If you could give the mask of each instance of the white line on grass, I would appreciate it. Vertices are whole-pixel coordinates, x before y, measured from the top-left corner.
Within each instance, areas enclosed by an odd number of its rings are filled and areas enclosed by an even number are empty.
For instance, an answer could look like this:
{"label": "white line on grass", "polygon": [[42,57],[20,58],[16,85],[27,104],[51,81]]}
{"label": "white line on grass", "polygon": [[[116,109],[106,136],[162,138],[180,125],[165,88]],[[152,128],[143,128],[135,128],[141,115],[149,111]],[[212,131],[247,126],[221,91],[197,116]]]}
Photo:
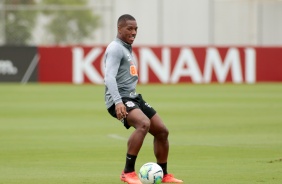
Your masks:
{"label": "white line on grass", "polygon": [[127,140],[127,138],[125,137],[119,136],[121,135],[113,134],[108,134],[108,137],[115,139],[122,140]]}

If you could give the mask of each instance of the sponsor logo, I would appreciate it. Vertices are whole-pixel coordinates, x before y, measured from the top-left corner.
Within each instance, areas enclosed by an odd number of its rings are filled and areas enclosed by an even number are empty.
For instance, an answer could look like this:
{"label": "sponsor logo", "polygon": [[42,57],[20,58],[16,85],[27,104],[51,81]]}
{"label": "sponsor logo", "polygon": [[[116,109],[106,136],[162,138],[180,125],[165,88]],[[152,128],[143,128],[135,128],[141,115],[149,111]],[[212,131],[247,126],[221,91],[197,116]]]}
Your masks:
{"label": "sponsor logo", "polygon": [[[222,49],[211,47],[205,48],[204,58],[198,61],[198,57],[197,49],[186,47],[180,47],[178,54],[172,53],[172,49],[165,47],[159,49],[160,53],[156,54],[155,49],[147,47],[141,47],[135,50],[138,54],[139,57],[134,60],[140,65],[133,65],[131,55],[127,55],[129,62],[131,62],[130,71],[132,76],[140,75],[139,82],[145,84],[152,82],[169,83],[177,83],[183,81],[189,77],[193,83],[210,83],[216,81],[220,83],[230,82],[237,83],[256,83],[256,63],[257,57],[255,48],[248,47],[240,49],[233,47],[227,48],[225,55],[221,53]],[[72,49],[73,56],[73,83],[78,84],[84,83],[87,77],[91,83],[103,84],[103,60],[97,60],[103,54],[104,50],[100,47],[91,49],[89,52],[85,53],[83,47],[76,47]],[[99,61],[101,68],[95,67],[95,66]],[[133,55],[137,55],[133,51]]]}
{"label": "sponsor logo", "polygon": [[18,71],[17,67],[14,66],[12,61],[8,60],[0,60],[0,75],[15,75],[19,72]]}

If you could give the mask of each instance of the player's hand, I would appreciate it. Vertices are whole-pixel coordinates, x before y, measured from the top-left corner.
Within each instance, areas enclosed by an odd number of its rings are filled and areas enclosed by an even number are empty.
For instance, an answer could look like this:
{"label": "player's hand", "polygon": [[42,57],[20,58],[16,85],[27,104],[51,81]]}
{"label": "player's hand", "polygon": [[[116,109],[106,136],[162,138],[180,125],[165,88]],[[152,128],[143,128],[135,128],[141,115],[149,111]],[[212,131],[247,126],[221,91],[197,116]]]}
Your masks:
{"label": "player's hand", "polygon": [[118,103],[118,105],[117,103],[115,107],[117,118],[118,120],[122,120],[122,119],[126,118],[126,117],[128,113],[127,113],[125,105],[122,103]]}

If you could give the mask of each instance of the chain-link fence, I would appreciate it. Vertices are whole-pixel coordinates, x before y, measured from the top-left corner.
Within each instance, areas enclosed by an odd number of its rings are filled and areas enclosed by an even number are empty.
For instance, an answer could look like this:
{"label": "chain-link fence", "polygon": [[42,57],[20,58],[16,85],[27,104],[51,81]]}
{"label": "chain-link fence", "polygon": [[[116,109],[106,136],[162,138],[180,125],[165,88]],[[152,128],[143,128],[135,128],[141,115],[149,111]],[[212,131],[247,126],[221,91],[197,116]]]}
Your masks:
{"label": "chain-link fence", "polygon": [[282,13],[282,0],[188,0],[179,0],[176,4],[175,0],[158,0],[156,1],[148,0],[137,1],[127,0],[17,0],[0,0],[0,45],[93,45],[108,44],[116,36],[116,20],[121,14],[128,13],[133,14],[136,18],[140,26],[135,44],[144,45],[162,45],[160,44],[186,45],[281,45],[282,41],[281,31],[282,29],[281,19]]}
{"label": "chain-link fence", "polygon": [[104,41],[103,39],[107,33],[107,24],[105,19],[112,16],[112,0],[103,0],[105,1],[97,0],[92,1],[82,0],[62,0],[58,1],[46,0],[0,0],[0,45],[64,45],[77,44],[84,45],[102,42]]}

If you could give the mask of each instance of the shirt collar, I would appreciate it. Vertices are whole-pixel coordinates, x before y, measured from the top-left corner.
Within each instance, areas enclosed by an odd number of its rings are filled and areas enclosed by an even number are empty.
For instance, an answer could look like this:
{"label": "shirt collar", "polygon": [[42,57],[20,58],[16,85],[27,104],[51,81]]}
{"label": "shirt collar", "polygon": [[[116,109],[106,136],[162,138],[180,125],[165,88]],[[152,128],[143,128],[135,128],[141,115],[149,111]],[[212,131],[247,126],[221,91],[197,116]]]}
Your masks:
{"label": "shirt collar", "polygon": [[115,39],[115,40],[120,43],[125,47],[131,52],[132,52],[132,46],[131,45],[126,43],[120,39],[118,38]]}

